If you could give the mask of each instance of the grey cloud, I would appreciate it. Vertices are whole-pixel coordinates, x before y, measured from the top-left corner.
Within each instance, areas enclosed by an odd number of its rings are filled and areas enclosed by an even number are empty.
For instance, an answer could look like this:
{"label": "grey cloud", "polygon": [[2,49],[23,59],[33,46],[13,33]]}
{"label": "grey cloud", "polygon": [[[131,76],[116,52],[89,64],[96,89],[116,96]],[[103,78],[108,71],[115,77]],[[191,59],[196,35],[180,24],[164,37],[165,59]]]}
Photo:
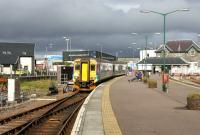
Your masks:
{"label": "grey cloud", "polygon": [[[74,48],[93,49],[99,49],[96,45],[97,43],[101,43],[105,46],[105,51],[111,52],[124,49],[124,55],[129,53],[128,46],[134,38],[130,36],[130,33],[135,32],[140,33],[141,36],[137,37],[138,46],[144,46],[144,38],[142,34],[147,33],[162,32],[163,30],[163,17],[155,14],[143,14],[139,12],[140,9],[157,10],[155,11],[165,12],[184,7],[189,7],[192,11],[183,13],[178,13],[167,16],[167,24],[168,38],[169,40],[172,34],[175,38],[185,38],[185,35],[191,35],[193,36],[200,31],[200,21],[199,16],[200,8],[200,3],[196,0],[188,1],[190,0],[174,0],[173,2],[168,0],[122,0],[58,0],[19,0],[15,2],[12,0],[2,0],[0,3],[0,36],[1,41],[28,41],[39,42],[39,47],[35,50],[39,51],[44,50],[44,46],[51,42],[56,42],[57,45],[55,49],[56,52],[63,50],[65,43],[62,37],[68,34],[72,37],[72,43]],[[140,5],[139,9],[132,8],[127,13],[122,10],[124,9],[118,10],[114,9],[107,4],[115,6],[120,4],[129,5]],[[159,44],[162,40],[162,35],[161,37],[156,39]]]}

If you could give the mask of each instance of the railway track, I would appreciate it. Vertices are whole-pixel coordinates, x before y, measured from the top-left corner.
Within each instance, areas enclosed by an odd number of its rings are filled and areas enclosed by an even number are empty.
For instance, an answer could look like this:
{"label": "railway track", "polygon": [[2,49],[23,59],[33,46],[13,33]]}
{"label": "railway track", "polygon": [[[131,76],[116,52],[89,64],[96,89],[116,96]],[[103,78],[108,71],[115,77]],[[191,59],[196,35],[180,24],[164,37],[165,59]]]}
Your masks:
{"label": "railway track", "polygon": [[68,128],[70,124],[68,123],[70,122],[72,117],[82,104],[84,100],[87,96],[88,94],[85,93],[79,94],[80,93],[73,95],[70,97],[65,98],[60,100],[31,110],[17,114],[7,118],[0,120],[0,134],[4,135],[11,134],[19,134],[17,135],[26,134],[49,134],[47,135],[54,134],[58,134],[56,133],[62,134],[66,134]]}

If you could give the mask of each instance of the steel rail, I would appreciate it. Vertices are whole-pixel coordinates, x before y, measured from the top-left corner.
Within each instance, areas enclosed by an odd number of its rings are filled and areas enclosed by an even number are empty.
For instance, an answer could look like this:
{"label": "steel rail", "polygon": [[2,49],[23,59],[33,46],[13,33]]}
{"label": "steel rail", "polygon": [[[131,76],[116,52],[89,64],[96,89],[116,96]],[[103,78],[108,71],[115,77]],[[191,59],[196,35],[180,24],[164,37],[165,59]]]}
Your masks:
{"label": "steel rail", "polygon": [[[2,125],[0,126],[1,130],[3,128],[5,128],[5,132],[4,130],[0,132],[0,134],[14,134],[19,130],[21,129],[28,124],[34,120],[32,119],[38,118],[38,115],[46,114],[46,113],[51,111],[64,102],[70,99],[76,95],[76,94],[73,95],[69,97],[66,97],[57,101],[53,102],[43,106],[26,111],[23,112],[13,116],[5,118]],[[9,127],[8,125],[9,123],[7,122],[10,122],[11,124]],[[30,113],[34,113],[32,114],[30,116]],[[11,122],[12,121],[16,123],[12,123]],[[12,124],[14,124],[14,126],[12,126]],[[6,128],[8,127],[11,129]],[[35,113],[37,114],[34,114]]]}
{"label": "steel rail", "polygon": [[[54,109],[56,108],[53,108],[53,109],[49,111],[39,117],[35,119],[25,126],[19,131],[15,134],[17,135],[22,135],[27,134],[28,131],[32,129],[30,128],[33,128],[42,123],[45,119],[50,117],[50,116],[52,117],[58,113],[58,112],[63,111],[70,108],[79,103],[83,101],[86,97],[83,97],[77,101],[70,104],[66,106],[60,108],[56,110],[55,110]],[[78,105],[79,107],[83,104],[82,103]],[[76,107],[75,111],[77,109]],[[52,110],[53,110],[54,110],[53,112]]]}
{"label": "steel rail", "polygon": [[82,102],[81,104],[77,106],[75,110],[69,115],[69,118],[68,116],[64,123],[57,135],[65,135],[67,131],[68,125],[69,125],[71,120],[72,120],[73,117],[80,108],[82,106]]}

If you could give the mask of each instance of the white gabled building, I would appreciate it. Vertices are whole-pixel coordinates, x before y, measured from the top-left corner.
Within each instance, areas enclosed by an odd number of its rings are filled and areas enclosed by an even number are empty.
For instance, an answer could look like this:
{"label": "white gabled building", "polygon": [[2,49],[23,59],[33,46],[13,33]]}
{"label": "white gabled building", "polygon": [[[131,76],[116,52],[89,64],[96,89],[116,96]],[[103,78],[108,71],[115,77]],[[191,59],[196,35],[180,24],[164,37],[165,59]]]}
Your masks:
{"label": "white gabled building", "polygon": [[34,57],[34,50],[35,44],[33,43],[9,43],[1,42],[0,45],[0,56],[1,74],[10,74],[15,72],[13,71],[20,70],[25,70],[29,72],[30,74],[34,73],[34,68],[35,64]]}
{"label": "white gabled building", "polygon": [[157,50],[140,50],[140,61],[144,59],[145,58],[152,57],[156,57],[156,53],[154,52]]}

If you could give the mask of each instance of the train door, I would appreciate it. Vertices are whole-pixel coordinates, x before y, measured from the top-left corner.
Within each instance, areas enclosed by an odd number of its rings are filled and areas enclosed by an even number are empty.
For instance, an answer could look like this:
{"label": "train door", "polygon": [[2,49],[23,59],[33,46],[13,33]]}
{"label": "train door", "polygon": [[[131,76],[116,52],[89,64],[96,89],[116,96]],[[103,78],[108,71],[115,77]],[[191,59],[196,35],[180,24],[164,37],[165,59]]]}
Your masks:
{"label": "train door", "polygon": [[96,81],[97,73],[97,64],[95,60],[90,60],[90,81],[94,81],[95,84],[97,80]]}
{"label": "train door", "polygon": [[88,66],[88,62],[82,62],[81,65],[81,80],[84,82],[88,81],[89,75],[88,69],[89,71]]}
{"label": "train door", "polygon": [[115,64],[113,64],[113,75],[117,74],[116,73],[115,68]]}

